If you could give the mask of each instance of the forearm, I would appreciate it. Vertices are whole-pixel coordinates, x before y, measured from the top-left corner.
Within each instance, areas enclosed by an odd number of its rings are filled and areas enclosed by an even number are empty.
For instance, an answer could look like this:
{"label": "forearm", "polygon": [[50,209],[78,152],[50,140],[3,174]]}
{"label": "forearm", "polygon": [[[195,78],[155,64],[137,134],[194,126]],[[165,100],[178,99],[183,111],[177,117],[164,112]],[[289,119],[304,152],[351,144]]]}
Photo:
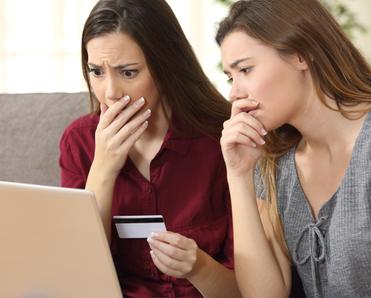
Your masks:
{"label": "forearm", "polygon": [[198,263],[197,267],[195,271],[188,279],[200,292],[204,297],[220,298],[229,297],[233,298],[236,297],[242,297],[239,291],[238,286],[236,280],[234,271],[227,268],[215,260],[205,252],[200,249],[198,251]]}
{"label": "forearm", "polygon": [[92,165],[88,177],[85,189],[90,191],[94,193],[95,195],[98,207],[101,217],[105,231],[107,239],[110,243],[111,235],[111,228],[112,204],[113,192],[116,178],[112,177],[108,177],[104,175],[102,175],[99,169],[95,169],[94,165]]}
{"label": "forearm", "polygon": [[236,278],[241,292],[244,297],[284,297],[288,296],[288,289],[285,283],[281,269],[273,252],[264,231],[257,205],[253,177],[253,170],[249,174],[243,177],[228,177],[230,189],[232,206],[234,233],[234,247]]}

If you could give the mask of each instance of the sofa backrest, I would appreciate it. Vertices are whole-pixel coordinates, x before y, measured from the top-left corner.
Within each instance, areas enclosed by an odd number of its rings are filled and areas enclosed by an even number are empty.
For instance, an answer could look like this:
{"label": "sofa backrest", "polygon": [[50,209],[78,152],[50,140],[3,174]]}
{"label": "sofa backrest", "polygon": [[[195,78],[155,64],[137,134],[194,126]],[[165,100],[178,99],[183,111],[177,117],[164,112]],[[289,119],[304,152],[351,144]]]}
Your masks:
{"label": "sofa backrest", "polygon": [[36,93],[34,94],[0,94],[0,180],[18,182],[57,186],[60,182],[59,166],[58,162],[59,156],[59,140],[64,129],[69,123],[79,116],[88,113],[89,107],[88,97],[87,93]]}

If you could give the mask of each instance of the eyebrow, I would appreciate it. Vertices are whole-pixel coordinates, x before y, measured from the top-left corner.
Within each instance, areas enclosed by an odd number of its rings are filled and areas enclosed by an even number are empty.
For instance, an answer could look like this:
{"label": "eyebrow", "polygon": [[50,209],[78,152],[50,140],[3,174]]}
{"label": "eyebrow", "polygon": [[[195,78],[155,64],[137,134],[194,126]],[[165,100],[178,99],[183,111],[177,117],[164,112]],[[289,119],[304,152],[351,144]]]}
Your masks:
{"label": "eyebrow", "polygon": [[251,59],[251,57],[244,57],[246,58],[242,58],[237,60],[230,64],[230,68],[232,68],[232,69],[237,67],[239,63],[243,62],[247,60]]}
{"label": "eyebrow", "polygon": [[[129,64],[125,64],[114,66],[112,67],[115,69],[119,69],[126,68],[132,66],[139,65],[139,63],[127,63]],[[100,68],[103,66],[99,65],[92,63],[88,63],[89,66],[96,68]]]}

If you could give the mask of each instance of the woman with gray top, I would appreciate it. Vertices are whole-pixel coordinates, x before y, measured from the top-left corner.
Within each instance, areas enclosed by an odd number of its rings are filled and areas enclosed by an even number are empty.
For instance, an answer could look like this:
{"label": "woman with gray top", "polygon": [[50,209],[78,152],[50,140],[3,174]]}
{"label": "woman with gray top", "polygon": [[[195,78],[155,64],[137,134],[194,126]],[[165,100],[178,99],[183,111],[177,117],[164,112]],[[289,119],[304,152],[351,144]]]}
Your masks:
{"label": "woman with gray top", "polygon": [[365,60],[349,40],[327,10],[316,0],[251,0],[236,2],[231,8],[229,15],[221,22],[216,38],[221,50],[224,71],[232,83],[230,98],[233,103],[231,118],[225,122],[221,143],[227,171],[232,203],[235,249],[235,267],[238,284],[244,297],[288,297],[291,287],[291,267],[296,267],[308,297],[371,297],[371,70]]}

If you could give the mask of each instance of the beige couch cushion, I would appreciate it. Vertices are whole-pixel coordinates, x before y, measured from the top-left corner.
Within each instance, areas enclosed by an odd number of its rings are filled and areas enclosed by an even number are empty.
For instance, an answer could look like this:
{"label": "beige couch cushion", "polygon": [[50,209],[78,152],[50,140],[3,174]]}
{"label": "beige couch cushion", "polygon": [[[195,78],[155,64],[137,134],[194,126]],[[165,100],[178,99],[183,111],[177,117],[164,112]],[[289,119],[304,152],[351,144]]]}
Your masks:
{"label": "beige couch cushion", "polygon": [[59,185],[59,167],[58,163],[59,153],[58,143],[64,128],[73,120],[79,116],[87,113],[89,108],[88,97],[87,93],[46,93],[42,94],[0,94],[0,103],[1,107],[0,122],[0,180],[39,184],[46,185]]}

